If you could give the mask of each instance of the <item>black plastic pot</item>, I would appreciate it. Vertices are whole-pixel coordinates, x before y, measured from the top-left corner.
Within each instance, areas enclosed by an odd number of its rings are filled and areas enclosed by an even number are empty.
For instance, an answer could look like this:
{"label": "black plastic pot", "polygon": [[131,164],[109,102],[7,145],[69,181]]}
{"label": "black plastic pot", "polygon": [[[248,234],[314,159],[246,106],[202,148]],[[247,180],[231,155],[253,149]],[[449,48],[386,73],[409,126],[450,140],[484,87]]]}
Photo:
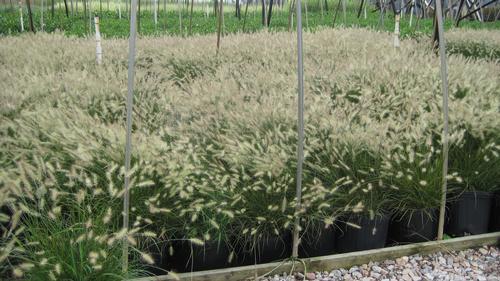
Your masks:
{"label": "black plastic pot", "polygon": [[156,243],[149,241],[144,242],[144,252],[148,253],[154,260],[154,264],[148,264],[141,260],[141,265],[145,270],[154,275],[165,275],[168,271],[172,269],[172,266],[168,263],[168,259],[167,254],[168,256],[169,248],[170,244],[166,245],[165,243]]}
{"label": "black plastic pot", "polygon": [[176,272],[189,272],[223,268],[231,266],[228,261],[230,253],[230,251],[226,244],[222,242],[218,243],[217,241],[206,241],[203,246],[193,244],[189,241],[175,241],[172,243],[173,251],[173,256],[170,256],[168,249],[163,253],[163,257],[167,264]]}
{"label": "black plastic pot", "polygon": [[450,203],[446,231],[446,233],[455,236],[459,236],[472,235],[486,233],[488,230],[488,226],[490,217],[490,213],[493,200],[493,194],[489,192],[483,192],[478,191],[474,192],[464,192],[454,202]]}
{"label": "black plastic pot", "polygon": [[254,246],[249,245],[238,253],[238,265],[245,265],[267,263],[282,260],[291,256],[292,241],[290,232],[287,232],[279,236],[268,236],[262,237],[257,239]]}
{"label": "black plastic pot", "polygon": [[490,214],[490,221],[489,230],[492,232],[500,231],[500,193],[496,193],[494,197],[492,208]]}
{"label": "black plastic pot", "polygon": [[434,209],[430,210],[420,210],[400,216],[402,215],[394,215],[392,219],[389,230],[389,241],[396,243],[417,243],[435,240],[438,229],[438,209]]}
{"label": "black plastic pot", "polygon": [[315,227],[308,228],[302,233],[301,240],[299,247],[299,257],[303,258],[329,255],[335,253],[335,231],[334,226],[327,227],[329,228]]}
{"label": "black plastic pot", "polygon": [[[390,216],[386,215],[378,215],[372,220],[367,215],[357,216],[352,216],[343,222],[339,222],[339,228],[336,234],[336,251],[340,253],[351,252],[371,249],[382,248],[385,246],[387,238]],[[349,222],[357,225],[361,227],[359,229],[344,223]]]}

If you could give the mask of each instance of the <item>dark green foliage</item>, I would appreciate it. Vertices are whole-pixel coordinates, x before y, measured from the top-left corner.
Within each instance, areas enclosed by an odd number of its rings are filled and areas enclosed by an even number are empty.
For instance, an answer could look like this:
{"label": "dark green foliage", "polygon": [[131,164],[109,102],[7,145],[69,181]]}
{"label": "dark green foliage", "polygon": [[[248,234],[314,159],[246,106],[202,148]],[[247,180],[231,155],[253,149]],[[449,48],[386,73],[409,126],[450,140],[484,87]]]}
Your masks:
{"label": "dark green foliage", "polygon": [[[165,12],[160,8],[158,15],[158,25],[155,27],[152,11],[144,10],[140,12],[140,34],[145,35],[188,35],[188,29],[189,13],[187,9],[182,9],[183,25],[182,31],[179,27],[179,16],[177,8],[172,10],[172,6],[168,6],[169,10]],[[53,19],[48,12],[44,13],[45,32],[52,32],[59,30],[64,31],[67,35],[86,36],[89,32],[89,16],[85,16],[83,12],[75,13],[75,16],[67,18],[64,10],[56,11]],[[122,19],[118,19],[118,13],[114,11],[107,11],[99,12],[98,10],[94,13],[100,17],[101,32],[104,37],[128,37],[129,26],[125,11],[122,11]],[[318,7],[308,5],[308,15],[303,14],[303,22],[304,28],[314,29],[322,26],[332,27],[332,12],[325,11],[323,17]],[[207,18],[204,11],[194,10],[193,17],[192,34],[208,34],[216,32],[217,20],[212,14]],[[408,17],[401,20],[401,37],[412,37],[432,33],[432,19],[420,19],[417,28],[415,24],[410,28]],[[0,13],[0,34],[15,34],[19,32],[19,15],[17,9],[13,10],[6,9]],[[379,28],[379,15],[375,12],[369,12],[366,20],[362,17],[358,19],[356,15],[355,7],[349,7],[346,26],[353,27]],[[288,30],[288,8],[275,8],[273,14],[270,29],[274,31],[283,31]],[[233,15],[233,9],[227,9],[224,19],[224,33],[231,33],[242,32],[244,22]],[[250,6],[245,26],[245,32],[254,32],[263,28],[259,11]],[[474,28],[486,28],[495,29],[500,27],[500,22],[479,23],[466,21],[460,27]],[[390,32],[394,30],[393,14],[386,14],[386,20],[380,29]],[[40,11],[38,7],[33,12],[33,19],[36,30],[41,30],[40,23]],[[340,16],[337,20],[335,27],[343,25],[343,17],[340,11]],[[446,21],[445,26],[448,30],[454,24],[450,21]],[[28,17],[24,17],[26,27],[28,23]]]}

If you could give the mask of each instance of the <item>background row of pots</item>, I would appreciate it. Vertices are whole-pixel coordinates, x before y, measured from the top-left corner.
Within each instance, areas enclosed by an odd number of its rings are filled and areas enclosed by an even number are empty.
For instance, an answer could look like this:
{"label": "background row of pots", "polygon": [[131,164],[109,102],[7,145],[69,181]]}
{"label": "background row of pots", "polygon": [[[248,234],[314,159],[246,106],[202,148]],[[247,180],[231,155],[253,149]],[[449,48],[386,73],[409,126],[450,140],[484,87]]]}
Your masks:
{"label": "background row of pots", "polygon": [[[420,210],[401,216],[377,215],[371,220],[369,216],[355,215],[345,218],[335,226],[319,231],[305,230],[302,235],[299,251],[299,256],[303,258],[310,257],[380,248],[400,244],[415,243],[435,240],[437,234],[439,209]],[[215,242],[208,242],[203,246],[198,246],[186,241],[175,241],[170,244],[159,247],[152,251],[156,264],[147,269],[152,273],[159,275],[171,270],[178,272],[184,272],[205,270],[271,262],[281,260],[291,255],[291,233],[288,232],[279,236],[272,236],[260,239],[252,249],[234,249],[238,253],[233,259],[229,260],[231,250],[224,244]],[[500,231],[500,195],[487,192],[464,192],[452,203],[448,204],[445,228],[445,234],[454,237]],[[169,248],[173,248],[173,255],[169,254]]]}

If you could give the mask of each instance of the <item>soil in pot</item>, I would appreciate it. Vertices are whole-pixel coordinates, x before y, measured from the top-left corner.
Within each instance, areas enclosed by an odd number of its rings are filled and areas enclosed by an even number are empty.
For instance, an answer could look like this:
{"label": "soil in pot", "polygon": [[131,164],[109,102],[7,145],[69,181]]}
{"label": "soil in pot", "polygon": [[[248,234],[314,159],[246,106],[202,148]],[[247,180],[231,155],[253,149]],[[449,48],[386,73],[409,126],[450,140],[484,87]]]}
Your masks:
{"label": "soil in pot", "polygon": [[415,243],[431,241],[437,237],[438,225],[438,209],[433,209],[431,210],[418,210],[413,212],[409,212],[403,215],[396,215],[392,218],[389,229],[389,241],[396,243]]}
{"label": "soil in pot", "polygon": [[[372,219],[367,215],[354,215],[343,220],[344,222],[338,222],[339,227],[336,234],[336,251],[340,253],[351,252],[371,249],[382,248],[385,246],[387,238],[390,216],[385,214],[383,215],[377,215]],[[350,222],[362,228],[357,228],[345,222]]]}
{"label": "soil in pot", "polygon": [[168,248],[166,250],[163,254],[163,257],[168,265],[176,272],[185,272],[198,271],[230,267],[229,259],[230,251],[228,247],[225,243],[216,241],[205,241],[204,246],[194,244],[189,241],[175,241],[172,243],[173,255],[170,255]]}
{"label": "soil in pot", "polygon": [[488,230],[488,226],[490,217],[490,213],[493,201],[493,194],[489,192],[483,192],[478,191],[474,192],[465,192],[460,195],[457,200],[450,203],[446,231],[446,233],[452,236],[462,236],[486,233]]}
{"label": "soil in pot", "polygon": [[292,240],[291,233],[288,231],[279,236],[272,235],[264,236],[256,239],[254,246],[250,245],[238,252],[238,265],[246,265],[266,263],[283,260],[291,256]]}
{"label": "soil in pot", "polygon": [[327,228],[315,226],[311,226],[313,227],[306,228],[302,234],[301,232],[301,241],[299,245],[299,257],[302,258],[330,255],[335,252],[335,231],[334,226],[330,226]]}
{"label": "soil in pot", "polygon": [[489,228],[490,232],[493,232],[500,231],[500,192],[497,192],[494,197],[493,204],[490,214],[490,224]]}

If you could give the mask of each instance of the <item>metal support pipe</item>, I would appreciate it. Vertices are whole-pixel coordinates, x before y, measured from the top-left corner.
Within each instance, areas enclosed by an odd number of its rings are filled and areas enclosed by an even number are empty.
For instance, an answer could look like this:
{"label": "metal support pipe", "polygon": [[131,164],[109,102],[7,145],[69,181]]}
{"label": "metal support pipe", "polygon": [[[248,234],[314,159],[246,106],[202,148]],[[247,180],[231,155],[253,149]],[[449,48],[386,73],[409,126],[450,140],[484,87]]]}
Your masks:
{"label": "metal support pipe", "polygon": [[442,135],[443,154],[442,187],[441,202],[438,229],[438,240],[443,240],[444,227],[445,213],[447,189],[448,159],[448,83],[448,79],[446,53],[443,20],[442,5],[441,0],[436,0],[436,12],[438,36],[439,53],[441,65],[440,69],[441,71],[441,76],[443,101],[442,105],[444,125]]}
{"label": "metal support pipe", "polygon": [[[126,103],[126,133],[125,156],[125,176],[124,191],[123,214],[123,228],[127,230],[127,234],[128,236],[129,218],[129,194],[130,176],[129,174],[131,162],[131,141],[132,121],[133,101],[135,66],[136,45],[137,27],[137,0],[131,0],[130,23],[129,46],[128,77],[128,89]],[[124,272],[128,272],[128,240],[126,236],[123,239],[123,251],[122,256],[123,260],[122,269]]]}
{"label": "metal support pipe", "polygon": [[296,195],[295,222],[293,232],[293,239],[292,258],[298,258],[298,252],[300,225],[301,200],[302,194],[302,173],[304,157],[303,145],[304,139],[304,84],[303,61],[302,28],[301,0],[297,0],[296,10],[297,16],[297,48],[298,62],[297,67],[298,89],[298,133],[297,162],[296,185]]}

